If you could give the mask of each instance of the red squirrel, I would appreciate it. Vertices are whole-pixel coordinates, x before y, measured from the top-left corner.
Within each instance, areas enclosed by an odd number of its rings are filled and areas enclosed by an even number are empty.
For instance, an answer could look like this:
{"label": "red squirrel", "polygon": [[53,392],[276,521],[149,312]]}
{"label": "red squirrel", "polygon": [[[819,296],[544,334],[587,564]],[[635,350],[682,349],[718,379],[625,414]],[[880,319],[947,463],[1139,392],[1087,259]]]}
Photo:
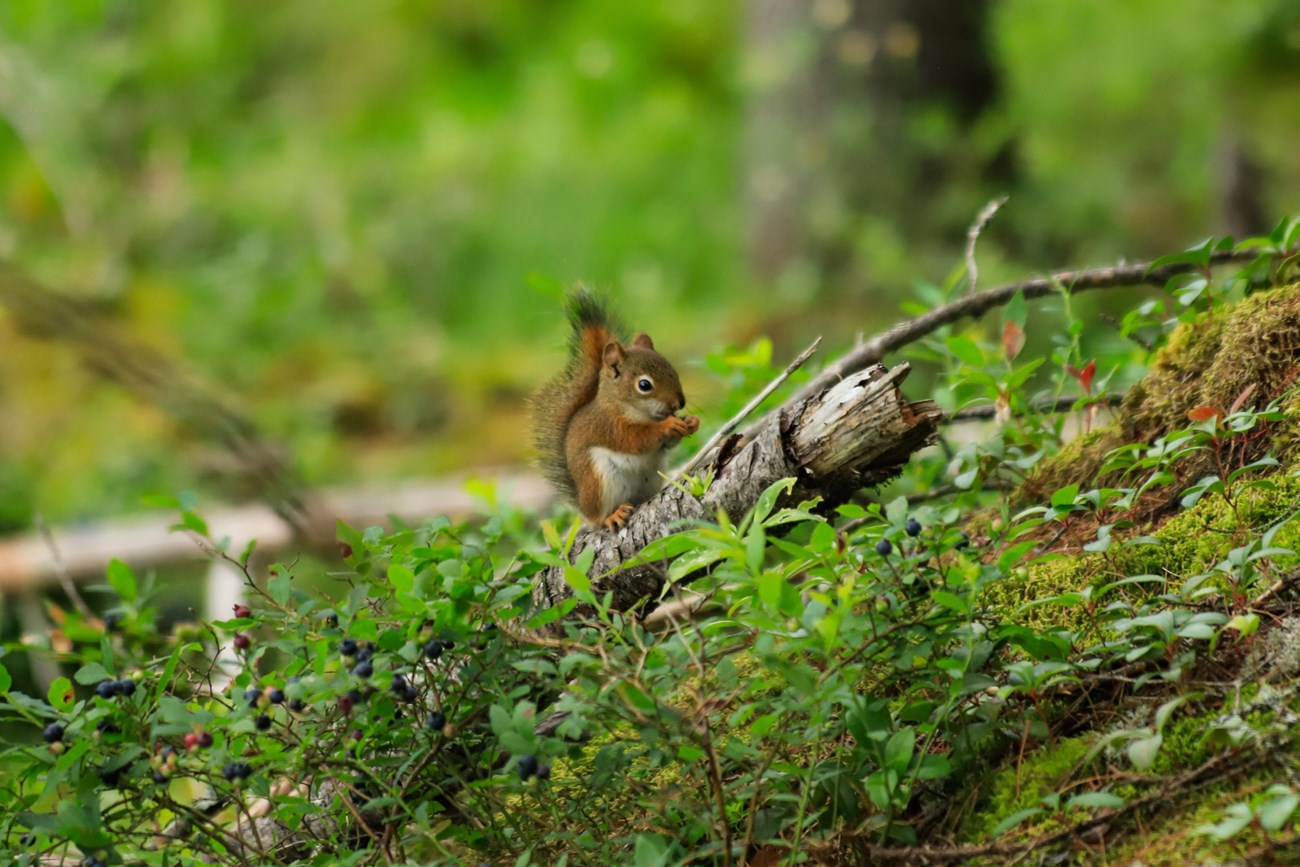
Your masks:
{"label": "red squirrel", "polygon": [[585,288],[569,295],[565,308],[572,327],[569,362],[561,374],[546,384],[533,398],[534,444],[540,453],[543,472],[559,493],[574,502],[589,524],[614,529],[623,527],[634,508],[654,495],[661,486],[660,473],[667,450],[699,429],[699,417],[676,415],[686,404],[676,369],[656,350],[650,337],[642,332],[625,344],[620,338],[618,326],[604,303]]}

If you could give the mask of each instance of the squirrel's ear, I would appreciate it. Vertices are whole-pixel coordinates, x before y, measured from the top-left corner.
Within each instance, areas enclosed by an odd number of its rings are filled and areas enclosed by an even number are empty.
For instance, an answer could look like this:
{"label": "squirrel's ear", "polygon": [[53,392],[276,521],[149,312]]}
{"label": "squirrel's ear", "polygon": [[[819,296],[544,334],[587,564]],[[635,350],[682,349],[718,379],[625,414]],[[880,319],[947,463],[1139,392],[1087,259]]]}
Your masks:
{"label": "squirrel's ear", "polygon": [[609,342],[605,347],[603,351],[603,365],[615,368],[615,372],[617,376],[617,367],[625,358],[625,354],[621,345],[616,342]]}
{"label": "squirrel's ear", "polygon": [[631,340],[631,346],[635,348],[654,350],[654,345],[649,335],[645,333],[639,333]]}

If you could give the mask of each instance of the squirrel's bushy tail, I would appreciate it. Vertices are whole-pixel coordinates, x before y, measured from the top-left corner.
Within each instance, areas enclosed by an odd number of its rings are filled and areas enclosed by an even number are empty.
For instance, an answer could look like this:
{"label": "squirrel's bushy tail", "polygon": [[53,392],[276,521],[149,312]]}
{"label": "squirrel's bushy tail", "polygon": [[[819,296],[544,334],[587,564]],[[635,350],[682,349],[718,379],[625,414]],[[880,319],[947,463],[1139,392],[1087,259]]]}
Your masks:
{"label": "squirrel's bushy tail", "polygon": [[570,421],[580,408],[595,398],[598,388],[604,348],[609,342],[620,340],[622,330],[602,299],[585,287],[580,287],[566,298],[565,309],[572,328],[569,344],[569,359],[564,371],[545,385],[532,399],[533,427],[533,443],[539,454],[539,463],[545,477],[565,498],[576,500],[577,490],[569,471],[565,451],[565,440]]}

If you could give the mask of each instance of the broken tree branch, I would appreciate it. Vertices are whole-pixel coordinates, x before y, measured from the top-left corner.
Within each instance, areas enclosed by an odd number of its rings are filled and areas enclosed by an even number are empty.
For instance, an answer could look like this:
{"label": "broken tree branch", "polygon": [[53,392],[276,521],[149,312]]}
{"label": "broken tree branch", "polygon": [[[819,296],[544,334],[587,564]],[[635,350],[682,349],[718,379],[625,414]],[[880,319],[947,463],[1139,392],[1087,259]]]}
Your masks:
{"label": "broken tree branch", "polygon": [[[570,553],[573,558],[589,547],[596,550],[590,573],[595,594],[612,593],[615,609],[627,610],[648,599],[657,599],[663,586],[663,569],[654,563],[621,568],[651,542],[692,523],[709,520],[720,510],[736,520],[748,511],[767,487],[787,477],[797,479],[790,499],[797,501],[817,497],[830,504],[844,502],[862,487],[878,485],[897,475],[912,453],[931,442],[944,415],[933,401],[908,402],[898,389],[910,369],[905,363],[889,371],[879,365],[853,375],[824,391],[781,406],[746,444],[738,445],[739,436],[721,445],[712,484],[698,499],[684,487],[670,486],[636,510],[623,531],[593,530],[581,532]],[[539,605],[555,605],[572,595],[561,568],[553,568],[539,575]]]}
{"label": "broken tree branch", "polygon": [[811,357],[819,345],[822,338],[818,337],[756,396],[752,399],[731,419],[721,426],[697,453],[673,475],[680,476],[690,475],[703,461],[706,455],[710,453],[727,437],[769,396]]}

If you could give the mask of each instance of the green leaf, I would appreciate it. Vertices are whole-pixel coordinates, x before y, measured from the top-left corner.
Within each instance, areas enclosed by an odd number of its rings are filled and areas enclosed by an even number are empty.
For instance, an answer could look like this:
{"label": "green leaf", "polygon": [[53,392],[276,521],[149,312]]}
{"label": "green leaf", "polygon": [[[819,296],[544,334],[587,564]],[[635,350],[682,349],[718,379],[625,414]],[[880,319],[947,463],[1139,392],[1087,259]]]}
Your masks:
{"label": "green leaf", "polygon": [[1004,319],[1014,323],[1023,329],[1027,321],[1027,305],[1022,291],[1017,291],[1004,308]]}
{"label": "green leaf", "polygon": [[569,564],[563,571],[563,577],[566,584],[577,594],[585,594],[589,595],[591,591],[591,585],[589,577],[581,570]]}
{"label": "green leaf", "polygon": [[85,685],[96,684],[104,680],[111,678],[112,674],[103,666],[96,662],[91,662],[81,667],[74,675],[76,682]]}
{"label": "green leaf", "polygon": [[991,830],[990,836],[995,839],[1020,824],[1027,819],[1045,812],[1043,807],[1032,807],[1019,810],[1006,817]]}
{"label": "green leaf", "polygon": [[287,605],[292,595],[292,575],[288,569],[280,568],[267,582],[267,590],[273,601],[280,605]]}
{"label": "green leaf", "polygon": [[648,833],[637,834],[634,852],[634,867],[664,867],[668,862],[668,843],[659,835]]}
{"label": "green leaf", "polygon": [[1163,742],[1163,736],[1158,733],[1152,736],[1135,740],[1129,743],[1127,753],[1130,761],[1136,769],[1142,771],[1149,770],[1152,766]]}
{"label": "green leaf", "polygon": [[47,699],[52,706],[61,711],[66,711],[71,708],[75,695],[72,682],[66,677],[61,676],[54,679],[47,692]]}
{"label": "green leaf", "polygon": [[399,564],[394,564],[388,568],[387,577],[390,584],[398,594],[410,594],[414,588],[414,574],[409,567]]}
{"label": "green leaf", "polygon": [[1204,824],[1193,829],[1192,834],[1208,836],[1220,841],[1231,839],[1250,824],[1254,815],[1246,803],[1236,803],[1229,806],[1225,811],[1226,817],[1218,822],[1210,824]]}
{"label": "green leaf", "polygon": [[194,512],[186,510],[182,512],[181,519],[181,527],[192,531],[203,537],[209,536],[209,530],[205,521]]}
{"label": "green leaf", "polygon": [[1073,505],[1078,495],[1080,485],[1076,484],[1069,484],[1057,490],[1051,497],[1050,504],[1055,508],[1060,508]]}
{"label": "green leaf", "polygon": [[1254,811],[1261,828],[1269,832],[1278,831],[1284,827],[1300,803],[1300,795],[1289,791],[1268,799]]}
{"label": "green leaf", "polygon": [[775,507],[778,498],[783,494],[787,494],[791,491],[796,480],[792,478],[784,478],[770,485],[761,493],[750,517],[754,523],[761,524],[765,521]]}
{"label": "green leaf", "polygon": [[1109,792],[1099,791],[1081,794],[1070,799],[1066,805],[1071,808],[1088,809],[1116,809],[1123,806],[1126,802],[1124,798]]}
{"label": "green leaf", "polygon": [[4,665],[0,662],[0,694],[8,692],[12,685],[12,677]]}
{"label": "green leaf", "polygon": [[951,336],[945,342],[950,352],[963,362],[973,367],[982,366],[985,362],[985,355],[975,342],[967,338],[959,336]]}
{"label": "green leaf", "polygon": [[959,614],[964,615],[968,613],[968,607],[965,599],[951,592],[943,590],[935,590],[931,592],[931,598],[938,604]]}
{"label": "green leaf", "polygon": [[107,578],[110,585],[123,601],[132,602],[136,600],[138,595],[137,580],[129,566],[120,560],[112,559],[107,568]]}
{"label": "green leaf", "polygon": [[914,729],[906,728],[895,732],[886,743],[884,750],[884,766],[900,773],[904,772],[910,763],[915,747],[916,736]]}

